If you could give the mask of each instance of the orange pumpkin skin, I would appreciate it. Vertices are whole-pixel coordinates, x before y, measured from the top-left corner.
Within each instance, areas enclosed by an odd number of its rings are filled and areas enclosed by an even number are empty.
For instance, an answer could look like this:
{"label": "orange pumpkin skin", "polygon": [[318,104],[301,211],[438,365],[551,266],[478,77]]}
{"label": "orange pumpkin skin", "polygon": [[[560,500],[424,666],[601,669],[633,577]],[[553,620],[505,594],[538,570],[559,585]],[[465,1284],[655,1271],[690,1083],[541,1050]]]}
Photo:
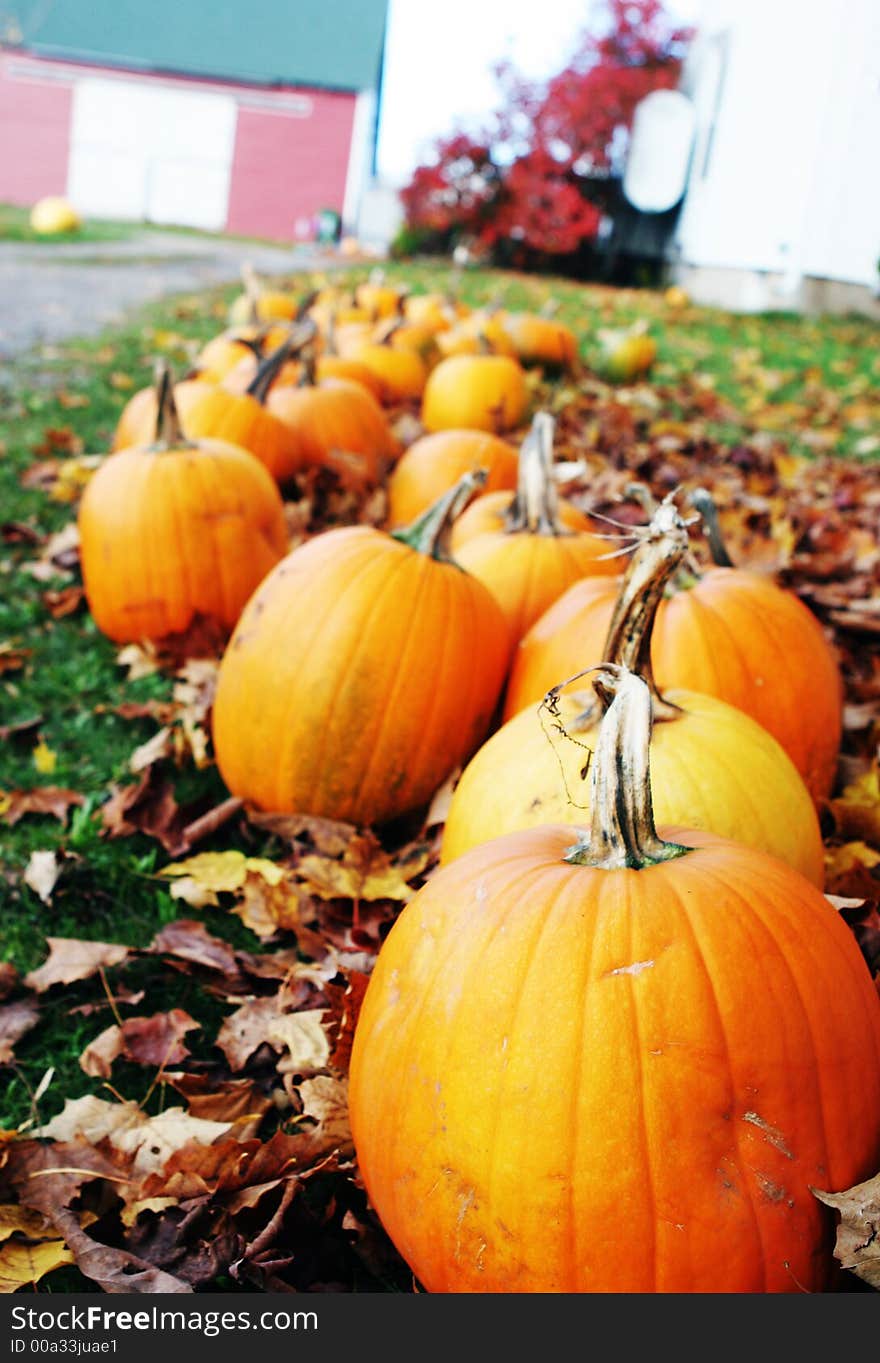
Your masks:
{"label": "orange pumpkin skin", "polygon": [[288,426],[250,394],[235,394],[220,386],[211,387],[191,406],[182,410],[183,427],[187,436],[192,439],[209,438],[236,444],[249,451],[269,472],[278,483],[288,482],[303,468],[297,439]]}
{"label": "orange pumpkin skin", "polygon": [[115,453],[102,464],[86,488],[79,511],[82,571],[89,608],[100,630],[118,643],[157,638],[185,630],[197,615],[210,617],[231,630],[251,592],[286,552],[288,542],[282,502],[270,475],[244,450],[216,441],[203,441],[197,446],[162,450],[137,447]]}
{"label": "orange pumpkin skin", "polygon": [[[490,434],[468,430],[450,430],[424,436],[409,446],[393,470],[388,485],[390,528],[407,525],[425,510],[465,472],[479,468],[487,469],[487,477],[479,501],[489,492],[516,488],[518,464],[516,452],[504,441]],[[463,514],[456,525],[476,506],[475,501]]]}
{"label": "orange pumpkin skin", "polygon": [[[593,532],[590,520],[569,503],[560,502],[558,510],[562,526],[573,533],[558,535],[535,533],[527,530],[510,533],[504,530],[504,516],[512,501],[512,494],[500,491],[478,499],[466,510],[453,529],[452,548],[455,560],[487,586],[502,607],[514,644],[572,584],[589,575],[607,576],[616,572],[618,561],[605,558],[610,546]],[[559,681],[571,673],[555,678]]]}
{"label": "orange pumpkin skin", "polygon": [[424,361],[413,349],[396,348],[391,345],[365,340],[344,348],[345,358],[355,359],[370,371],[379,384],[381,403],[388,405],[421,398],[429,372]]}
{"label": "orange pumpkin skin", "polygon": [[[748,713],[774,736],[792,760],[816,800],[827,797],[834,783],[842,724],[842,683],[835,655],[814,615],[792,594],[760,575],[742,569],[711,568],[691,589],[677,592],[660,604],[654,627],[650,657],[659,689],[680,688],[715,696]],[[567,592],[521,642],[512,666],[505,704],[505,718],[540,700],[551,686],[581,670],[585,659],[600,661],[619,583],[579,582]]]}
{"label": "orange pumpkin skin", "polygon": [[372,396],[360,385],[346,380],[329,380],[326,385],[280,386],[271,388],[266,403],[266,410],[285,424],[297,442],[297,460],[300,467],[331,467],[365,485],[377,484],[397,452],[397,446],[381,408]]}
{"label": "orange pumpkin skin", "polygon": [[503,325],[513,344],[516,355],[523,364],[541,364],[554,368],[571,369],[577,360],[578,347],[577,339],[571,329],[559,322],[536,314],[522,313],[509,313],[504,316]]}
{"label": "orange pumpkin skin", "polygon": [[214,712],[214,740],[219,768],[230,790],[267,810],[298,811],[364,824],[382,822],[425,803],[453,768],[472,752],[487,731],[504,678],[508,650],[504,621],[488,591],[453,564],[439,562],[378,531],[363,526],[327,531],[296,549],[272,572],[248,603],[222,661]]}
{"label": "orange pumpkin skin", "polygon": [[809,1188],[842,1190],[874,1173],[880,1158],[880,1005],[851,933],[817,889],[776,859],[705,834],[664,830],[696,851],[640,870],[598,870],[561,861],[576,830],[554,827],[513,834],[484,845],[437,873],[404,910],[381,949],[358,1022],[351,1061],[350,1114],[360,1171],[382,1224],[421,1283],[431,1292],[795,1292],[823,1290],[832,1271],[833,1220]]}
{"label": "orange pumpkin skin", "polygon": [[[315,361],[315,377],[318,382],[328,379],[344,379],[358,383],[378,400],[381,394],[381,385],[369,369],[356,360],[330,355],[319,355]],[[256,377],[258,362],[255,356],[243,358],[226,376],[223,381],[224,388],[237,394],[245,393]],[[281,366],[271,388],[283,387],[297,384],[303,376],[303,365],[301,361],[290,359]]]}
{"label": "orange pumpkin skin", "polygon": [[422,421],[428,431],[463,428],[483,430],[498,434],[517,428],[525,418],[528,402],[524,372],[517,361],[507,356],[487,355],[458,355],[443,360],[432,370],[425,387],[422,408]]}
{"label": "orange pumpkin skin", "polygon": [[[157,415],[157,400],[155,387],[150,386],[135,393],[128,401],[120,415],[114,435],[111,448],[113,452],[151,443],[155,434]],[[198,379],[183,381],[175,385],[174,394],[181,420],[185,423],[186,414],[198,399],[212,392],[212,384]]]}

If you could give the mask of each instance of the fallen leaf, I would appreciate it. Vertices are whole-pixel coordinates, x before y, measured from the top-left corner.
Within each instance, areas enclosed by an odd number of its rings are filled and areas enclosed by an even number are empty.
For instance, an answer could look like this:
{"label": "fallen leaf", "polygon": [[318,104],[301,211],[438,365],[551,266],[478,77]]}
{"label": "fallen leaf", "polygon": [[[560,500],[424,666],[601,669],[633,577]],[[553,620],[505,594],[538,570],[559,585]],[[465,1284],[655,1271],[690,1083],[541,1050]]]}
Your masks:
{"label": "fallen leaf", "polygon": [[133,773],[137,774],[171,754],[171,729],[163,726],[151,738],[137,748],[132,754],[129,760],[129,770]]}
{"label": "fallen leaf", "polygon": [[8,825],[15,825],[22,817],[31,814],[52,816],[65,824],[70,806],[82,806],[85,802],[84,797],[78,792],[68,789],[52,786],[44,786],[29,790],[15,790],[0,794],[0,813]]}
{"label": "fallen leaf", "polygon": [[106,1293],[190,1293],[193,1289],[188,1283],[143,1261],[127,1251],[99,1243],[82,1231],[74,1214],[63,1207],[56,1214],[55,1220],[73,1254],[80,1273],[98,1283]]}
{"label": "fallen leaf", "polygon": [[74,1256],[63,1240],[58,1238],[34,1244],[29,1244],[9,1240],[0,1247],[0,1293],[13,1293],[25,1286],[34,1286],[47,1274],[59,1267],[74,1262]]}
{"label": "fallen leaf", "polygon": [[93,1146],[105,1141],[115,1150],[132,1158],[131,1175],[144,1177],[160,1169],[175,1151],[194,1142],[208,1145],[228,1133],[230,1124],[192,1117],[180,1107],[169,1108],[154,1117],[147,1116],[137,1104],[131,1101],[109,1102],[89,1094],[78,1099],[67,1099],[63,1111],[33,1134],[39,1138],[71,1143],[81,1136]]}
{"label": "fallen leaf", "polygon": [[13,647],[9,642],[0,642],[0,674],[21,670],[32,655],[31,649]]}
{"label": "fallen leaf", "polygon": [[0,1000],[6,999],[18,985],[18,972],[15,966],[10,962],[6,962],[0,961]]}
{"label": "fallen leaf", "polygon": [[871,769],[855,781],[845,787],[840,796],[829,801],[827,806],[834,819],[837,836],[846,841],[858,841],[880,849],[880,763],[875,762]]}
{"label": "fallen leaf", "polygon": [[[19,720],[7,725],[0,725],[0,741],[4,742],[10,739],[22,739],[36,731],[45,720],[42,714],[38,714],[25,719]],[[5,798],[0,792],[0,807]]]}
{"label": "fallen leaf", "polygon": [[343,1154],[351,1154],[354,1150],[350,1127],[347,1083],[342,1078],[326,1075],[318,1075],[306,1079],[298,1085],[297,1090],[302,1103],[302,1116],[313,1120],[317,1125],[311,1134],[310,1150],[312,1159],[336,1149]]}
{"label": "fallen leaf", "polygon": [[89,1043],[79,1057],[80,1068],[90,1077],[109,1079],[114,1061],[125,1051],[121,1028],[113,1023]]}
{"label": "fallen leaf", "polygon": [[57,764],[57,755],[42,739],[34,748],[32,752],[32,761],[37,771],[44,775],[49,775],[54,772]]}
{"label": "fallen leaf", "polygon": [[33,850],[22,877],[24,883],[35,892],[44,904],[51,903],[51,897],[60,874],[62,864],[58,852],[53,850]]}
{"label": "fallen leaf", "polygon": [[212,1193],[234,1193],[246,1188],[261,1186],[283,1178],[295,1177],[303,1142],[300,1138],[277,1132],[267,1141],[252,1140],[246,1141],[220,1140],[211,1145],[189,1145],[173,1154],[162,1169],[145,1180],[140,1193],[144,1196],[173,1196],[182,1201]]}
{"label": "fallen leaf", "polygon": [[[273,1105],[272,1096],[261,1091],[254,1080],[248,1079],[232,1079],[220,1080],[203,1075],[166,1072],[162,1079],[187,1101],[190,1115],[208,1120],[230,1123],[238,1128],[244,1122],[258,1122]],[[236,1130],[236,1135],[240,1140],[245,1138],[240,1130]]]}
{"label": "fallen leaf", "polygon": [[151,953],[169,956],[174,964],[179,962],[201,968],[220,976],[226,992],[233,993],[249,992],[247,979],[241,972],[235,952],[221,939],[208,932],[202,923],[186,919],[175,921],[161,929],[147,950]]}
{"label": "fallen leaf", "polygon": [[41,601],[53,619],[59,619],[67,617],[78,611],[85,599],[84,589],[78,585],[72,585],[56,590],[49,590],[41,593]]}
{"label": "fallen leaf", "polygon": [[123,1023],[121,1029],[126,1058],[135,1063],[163,1068],[170,1064],[180,1064],[189,1054],[189,1050],[183,1043],[183,1037],[192,1030],[198,1030],[200,1025],[185,1010],[174,1008],[166,1012],[160,1012],[148,1017],[128,1017]]}
{"label": "fallen leaf", "polygon": [[249,857],[238,851],[229,851],[203,853],[166,867],[159,873],[164,877],[177,878],[171,889],[172,897],[181,898],[194,907],[216,906],[219,902],[217,896],[221,893],[234,893],[242,888],[249,874],[257,875],[274,887],[284,878],[284,869],[265,859]]}
{"label": "fallen leaf", "polygon": [[[272,1045],[269,1036],[270,1028],[285,1016],[287,1008],[306,1001],[310,994],[310,987],[302,981],[295,981],[291,988],[278,995],[248,1001],[232,1013],[224,1022],[219,1032],[215,1043],[223,1053],[233,1072],[240,1071],[256,1051],[263,1045]],[[275,1045],[275,1049],[282,1049],[284,1043],[279,1041]]]}
{"label": "fallen leaf", "polygon": [[841,1265],[880,1291],[880,1173],[872,1179],[854,1186],[840,1193],[833,1193],[812,1189],[815,1196],[823,1203],[839,1212],[840,1216],[834,1253]]}
{"label": "fallen leaf", "polygon": [[321,1070],[328,1064],[330,1053],[330,1043],[322,1022],[326,1010],[314,1009],[291,1013],[269,1020],[266,1030],[266,1041],[276,1050],[283,1049],[287,1052],[279,1062],[277,1067],[280,1074],[309,1075]]}
{"label": "fallen leaf", "polygon": [[39,1007],[33,999],[27,998],[0,1006],[0,1066],[10,1063],[14,1057],[14,1047],[18,1040],[35,1026],[39,1018]]}
{"label": "fallen leaf", "polygon": [[130,949],[122,945],[76,939],[47,937],[50,955],[42,965],[25,976],[24,983],[40,994],[55,984],[67,984],[90,977],[103,968],[109,968],[125,961],[130,956]]}
{"label": "fallen leaf", "polygon": [[30,1240],[53,1239],[57,1233],[46,1217],[40,1212],[16,1204],[0,1205],[0,1242],[7,1240],[13,1233],[20,1233]]}

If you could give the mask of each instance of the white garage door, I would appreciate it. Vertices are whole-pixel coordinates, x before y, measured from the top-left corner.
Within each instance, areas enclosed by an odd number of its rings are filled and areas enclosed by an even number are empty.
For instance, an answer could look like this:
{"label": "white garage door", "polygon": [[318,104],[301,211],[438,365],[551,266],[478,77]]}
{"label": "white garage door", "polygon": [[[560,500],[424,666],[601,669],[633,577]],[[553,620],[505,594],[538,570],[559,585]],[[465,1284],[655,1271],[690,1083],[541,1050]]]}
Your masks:
{"label": "white garage door", "polygon": [[141,220],[219,230],[226,224],[238,105],[232,97],[123,80],[96,79],[77,81],[74,92],[67,193],[80,211],[94,216]]}

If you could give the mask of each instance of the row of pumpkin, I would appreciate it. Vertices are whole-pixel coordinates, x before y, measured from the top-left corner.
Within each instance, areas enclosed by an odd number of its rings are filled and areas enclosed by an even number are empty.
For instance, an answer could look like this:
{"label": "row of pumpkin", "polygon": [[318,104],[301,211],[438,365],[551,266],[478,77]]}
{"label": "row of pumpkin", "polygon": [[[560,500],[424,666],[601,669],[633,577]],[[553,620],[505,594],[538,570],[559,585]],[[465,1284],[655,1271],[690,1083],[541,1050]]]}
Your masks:
{"label": "row of pumpkin", "polygon": [[[449,773],[466,763],[448,811],[440,869],[406,909],[383,947],[354,1042],[351,1115],[361,1169],[381,1220],[423,1284],[437,1291],[795,1290],[825,1286],[830,1272],[829,1221],[810,1188],[846,1188],[880,1162],[880,1010],[859,950],[821,894],[823,855],[815,802],[831,791],[840,741],[841,685],[837,662],[816,619],[791,592],[725,562],[700,572],[689,557],[688,522],[669,497],[637,531],[593,521],[557,494],[551,416],[538,412],[516,458],[501,434],[506,410],[478,366],[514,356],[466,355],[438,361],[424,385],[422,422],[438,428],[399,454],[378,402],[357,379],[317,376],[329,337],[346,325],[337,299],[325,318],[318,298],[297,309],[266,359],[246,354],[250,393],[202,377],[178,387],[182,433],[167,371],[154,398],[133,399],[117,443],[130,441],[133,405],[158,436],[112,455],[91,479],[80,509],[83,574],[97,624],[119,640],[183,630],[196,612],[235,627],[221,663],[212,727],[217,762],[229,790],[260,807],[380,825],[424,806]],[[389,527],[345,526],[319,533],[286,555],[280,483],[317,464],[348,477],[389,485]],[[305,398],[350,412],[362,393],[385,443],[368,454],[350,434],[366,420],[332,426]],[[431,382],[455,362],[448,422],[428,420]],[[265,432],[268,417],[285,428],[286,464]],[[597,689],[562,687],[587,667]],[[653,825],[657,822],[690,830],[666,842]],[[635,550],[621,581],[615,575],[622,550]],[[203,360],[242,343],[228,334]],[[456,417],[472,399],[483,420]],[[368,306],[380,314],[391,301],[373,293]],[[572,844],[571,822],[593,827]]]}

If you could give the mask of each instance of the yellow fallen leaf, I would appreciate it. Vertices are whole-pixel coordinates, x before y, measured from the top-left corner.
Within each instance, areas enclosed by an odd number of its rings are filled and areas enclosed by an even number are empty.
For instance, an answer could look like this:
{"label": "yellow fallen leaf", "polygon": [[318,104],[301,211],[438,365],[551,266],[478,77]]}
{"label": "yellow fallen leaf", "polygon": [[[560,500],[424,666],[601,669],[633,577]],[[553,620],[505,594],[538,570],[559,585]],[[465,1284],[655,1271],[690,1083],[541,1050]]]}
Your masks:
{"label": "yellow fallen leaf", "polygon": [[234,893],[242,889],[249,874],[258,875],[271,886],[277,886],[284,877],[284,869],[267,859],[250,857],[238,851],[203,853],[165,867],[160,874],[176,881],[171,890],[172,897],[182,899],[194,907],[216,906],[218,893]]}
{"label": "yellow fallen leaf", "polygon": [[50,1239],[58,1234],[41,1213],[18,1204],[0,1204],[0,1242],[7,1240],[12,1234],[19,1232],[31,1240]]}
{"label": "yellow fallen leaf", "polygon": [[880,849],[880,765],[875,764],[870,770],[845,787],[840,796],[829,802],[829,808],[834,818],[837,831],[843,838],[869,844]]}
{"label": "yellow fallen leaf", "polygon": [[23,1287],[35,1285],[48,1273],[61,1266],[74,1263],[74,1256],[61,1238],[34,1244],[27,1244],[9,1239],[0,1249],[0,1293],[14,1293]]}
{"label": "yellow fallen leaf", "polygon": [[55,771],[57,763],[57,754],[42,740],[33,748],[32,757],[35,768],[42,774],[50,774]]}

